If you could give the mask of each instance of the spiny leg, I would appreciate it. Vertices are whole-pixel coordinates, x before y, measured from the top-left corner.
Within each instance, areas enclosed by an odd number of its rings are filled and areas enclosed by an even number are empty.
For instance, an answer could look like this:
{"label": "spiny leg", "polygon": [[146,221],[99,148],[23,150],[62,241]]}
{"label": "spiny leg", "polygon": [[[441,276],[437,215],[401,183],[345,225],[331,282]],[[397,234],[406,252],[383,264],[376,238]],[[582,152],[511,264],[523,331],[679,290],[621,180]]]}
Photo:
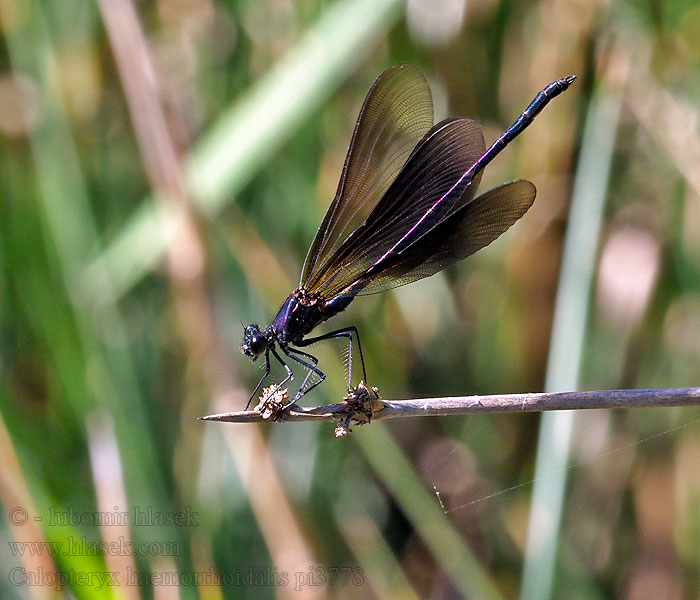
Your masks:
{"label": "spiny leg", "polygon": [[[262,404],[265,404],[277,390],[281,389],[284,384],[291,379],[293,379],[293,374],[291,369],[282,359],[274,348],[270,348],[270,351],[284,368],[287,374],[285,378],[271,390],[269,394],[262,400]],[[266,367],[267,371],[266,376],[270,369],[268,354],[266,353],[267,362]],[[262,382],[261,380],[255,390],[253,396]]]}
{"label": "spiny leg", "polygon": [[[327,376],[321,370],[316,367],[318,360],[316,357],[296,349],[282,347],[282,350],[287,356],[302,365],[310,371],[295,396],[284,408],[288,407],[296,402],[307,393],[324,381]],[[307,390],[302,389],[312,372],[316,373],[319,377],[319,380],[313,383]],[[299,354],[310,358],[313,362],[308,362],[295,354]]]}
{"label": "spiny leg", "polygon": [[265,351],[265,373],[259,381],[252,393],[246,405],[245,410],[248,410],[249,406],[263,382],[270,374],[271,367],[269,357],[269,351]]}
{"label": "spiny leg", "polygon": [[298,346],[304,347],[320,341],[342,337],[348,338],[349,342],[348,383],[348,387],[351,388],[352,378],[352,332],[354,332],[357,340],[358,349],[360,357],[363,374],[363,381],[367,384],[367,379],[364,360],[360,341],[359,332],[355,326],[350,326],[345,328],[339,329],[313,338],[309,338],[295,344]]}
{"label": "spiny leg", "polygon": [[[287,348],[288,351],[296,354],[301,355],[307,358],[312,362],[315,367],[317,367],[318,361],[317,357],[310,354],[302,351],[296,348],[291,348]],[[301,385],[300,389],[303,389],[314,371],[307,369],[307,373],[304,380]]]}

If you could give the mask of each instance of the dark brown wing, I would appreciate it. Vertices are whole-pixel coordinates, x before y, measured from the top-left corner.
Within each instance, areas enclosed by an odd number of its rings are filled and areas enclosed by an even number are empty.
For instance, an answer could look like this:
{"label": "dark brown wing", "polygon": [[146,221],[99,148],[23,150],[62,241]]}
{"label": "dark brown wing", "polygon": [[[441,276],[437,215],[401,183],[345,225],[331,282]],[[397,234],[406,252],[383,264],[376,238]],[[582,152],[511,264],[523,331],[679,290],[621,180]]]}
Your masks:
{"label": "dark brown wing", "polygon": [[498,186],[479,196],[445,219],[430,232],[404,251],[383,263],[377,270],[370,271],[358,279],[354,289],[348,290],[344,293],[362,295],[376,293],[430,276],[452,264],[473,254],[496,239],[525,214],[535,200],[536,188],[530,181],[520,180]]}
{"label": "dark brown wing", "polygon": [[300,286],[307,287],[307,282],[314,279],[318,270],[352,232],[366,220],[399,172],[413,149],[433,124],[433,108],[430,90],[422,74],[410,65],[402,64],[390,67],[381,74],[370,88],[359,115],[346,158],[336,194],[308,251],[301,277]]}
{"label": "dark brown wing", "polygon": [[347,289],[360,278],[368,276],[381,270],[380,265],[405,251],[428,233],[443,220],[469,202],[473,197],[480,179],[480,173],[472,180],[463,176],[485,151],[484,139],[478,124],[468,119],[445,120],[434,126],[417,146],[396,178],[364,222],[318,267],[305,283],[307,291],[320,293],[323,298],[329,299]]}

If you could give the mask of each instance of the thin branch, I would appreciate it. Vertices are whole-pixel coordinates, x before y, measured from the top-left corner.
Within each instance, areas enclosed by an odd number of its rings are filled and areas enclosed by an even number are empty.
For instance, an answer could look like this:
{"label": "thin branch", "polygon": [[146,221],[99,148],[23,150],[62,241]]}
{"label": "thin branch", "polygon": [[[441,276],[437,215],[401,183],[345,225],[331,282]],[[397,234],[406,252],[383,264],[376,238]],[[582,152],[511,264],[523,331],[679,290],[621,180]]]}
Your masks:
{"label": "thin branch", "polygon": [[[672,388],[666,389],[605,390],[593,391],[452,397],[398,400],[377,400],[371,412],[371,420],[413,417],[458,415],[481,413],[504,413],[567,410],[688,406],[700,406],[700,388]],[[286,412],[284,420],[289,422],[322,420],[339,421],[347,418],[349,413],[354,413],[358,410],[350,403],[344,402],[310,408],[296,407]],[[266,419],[256,410],[215,414],[202,417],[199,420],[240,423],[262,422]]]}

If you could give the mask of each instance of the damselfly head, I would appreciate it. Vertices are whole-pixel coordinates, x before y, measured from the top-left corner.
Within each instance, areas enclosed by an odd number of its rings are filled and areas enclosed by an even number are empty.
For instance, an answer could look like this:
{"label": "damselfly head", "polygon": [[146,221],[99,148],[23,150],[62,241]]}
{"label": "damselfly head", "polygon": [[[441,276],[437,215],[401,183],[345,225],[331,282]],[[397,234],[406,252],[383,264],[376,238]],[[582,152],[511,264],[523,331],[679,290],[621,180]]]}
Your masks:
{"label": "damselfly head", "polygon": [[257,324],[250,324],[244,328],[243,340],[241,344],[241,349],[242,353],[254,361],[269,347],[270,342],[263,332]]}

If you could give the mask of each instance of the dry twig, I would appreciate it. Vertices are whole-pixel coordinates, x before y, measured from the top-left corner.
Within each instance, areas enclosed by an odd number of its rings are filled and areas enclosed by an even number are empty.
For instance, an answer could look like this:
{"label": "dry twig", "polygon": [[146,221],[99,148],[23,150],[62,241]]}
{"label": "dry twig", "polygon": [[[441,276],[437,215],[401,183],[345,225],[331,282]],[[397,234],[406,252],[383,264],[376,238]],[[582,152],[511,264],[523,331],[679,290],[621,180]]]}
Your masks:
{"label": "dry twig", "polygon": [[[400,400],[388,400],[380,399],[376,388],[369,389],[362,382],[340,403],[308,408],[294,406],[285,410],[284,421],[290,422],[320,420],[339,421],[336,435],[341,438],[348,433],[350,423],[363,424],[372,420],[424,416],[439,416],[486,413],[541,412],[539,411],[684,406],[700,406],[700,388],[641,389],[499,395],[433,398]],[[261,422],[266,419],[256,410],[215,414],[201,417],[200,420],[238,423]]]}

